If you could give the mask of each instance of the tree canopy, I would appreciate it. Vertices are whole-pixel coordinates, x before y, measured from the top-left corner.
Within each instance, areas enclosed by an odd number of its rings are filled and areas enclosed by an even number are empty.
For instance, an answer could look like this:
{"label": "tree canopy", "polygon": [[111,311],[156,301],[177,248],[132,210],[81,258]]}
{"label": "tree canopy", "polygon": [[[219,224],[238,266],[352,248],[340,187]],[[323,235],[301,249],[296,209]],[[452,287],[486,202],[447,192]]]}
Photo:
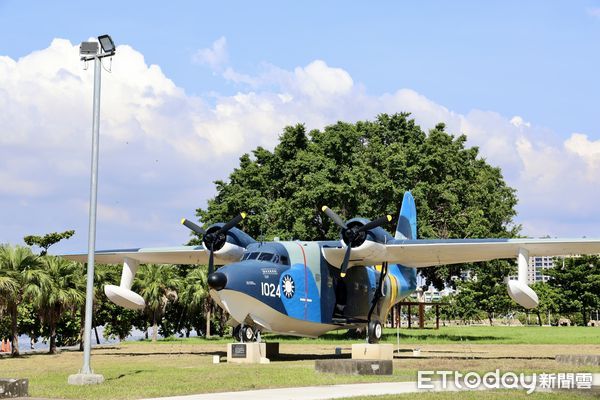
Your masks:
{"label": "tree canopy", "polygon": [[46,255],[49,247],[55,244],[64,239],[68,239],[75,234],[75,230],[69,230],[62,232],[54,232],[46,234],[42,236],[30,235],[24,237],[23,239],[26,244],[30,246],[34,245],[40,247],[42,250],[40,255]]}
{"label": "tree canopy", "polygon": [[[303,124],[286,127],[273,151],[258,147],[240,157],[240,162],[226,181],[215,181],[217,193],[206,207],[197,209],[197,215],[205,224],[228,220],[238,212],[246,210],[250,215],[241,226],[250,235],[267,240],[276,237],[283,239],[319,240],[339,238],[339,232],[335,225],[321,214],[321,206],[328,205],[345,219],[360,216],[372,219],[388,213],[395,217],[386,229],[393,231],[404,192],[410,189],[415,197],[418,214],[418,235],[422,238],[449,238],[514,237],[520,228],[513,224],[517,199],[515,190],[507,185],[499,168],[490,165],[479,154],[478,148],[466,146],[466,136],[447,133],[442,122],[426,134],[406,112],[392,115],[381,114],[374,121],[342,122],[308,132]],[[457,268],[440,267],[423,271],[429,282],[440,286],[457,272]]]}

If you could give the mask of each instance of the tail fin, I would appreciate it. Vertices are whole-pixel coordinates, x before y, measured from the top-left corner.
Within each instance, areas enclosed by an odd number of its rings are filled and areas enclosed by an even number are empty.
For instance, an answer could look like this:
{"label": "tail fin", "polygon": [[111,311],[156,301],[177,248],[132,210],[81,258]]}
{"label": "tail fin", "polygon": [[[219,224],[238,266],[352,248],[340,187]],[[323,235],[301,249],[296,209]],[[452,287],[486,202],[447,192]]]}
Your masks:
{"label": "tail fin", "polygon": [[411,192],[407,191],[404,195],[401,208],[397,226],[395,235],[395,239],[404,239],[413,240],[417,239],[417,235],[416,231],[417,227],[417,218],[415,202]]}

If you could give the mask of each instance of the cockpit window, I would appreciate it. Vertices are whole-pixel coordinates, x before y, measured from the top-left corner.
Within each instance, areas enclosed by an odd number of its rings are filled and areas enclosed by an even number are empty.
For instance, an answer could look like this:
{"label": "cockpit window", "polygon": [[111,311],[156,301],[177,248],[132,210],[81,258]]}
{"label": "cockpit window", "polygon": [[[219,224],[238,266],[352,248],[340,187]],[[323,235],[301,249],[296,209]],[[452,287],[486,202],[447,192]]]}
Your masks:
{"label": "cockpit window", "polygon": [[271,261],[273,257],[273,254],[269,253],[261,253],[259,257],[258,258],[259,261]]}
{"label": "cockpit window", "polygon": [[280,255],[266,252],[249,252],[251,253],[246,253],[242,256],[241,261],[248,260],[255,260],[269,262],[277,263],[278,264],[289,265],[289,261],[287,256]]}

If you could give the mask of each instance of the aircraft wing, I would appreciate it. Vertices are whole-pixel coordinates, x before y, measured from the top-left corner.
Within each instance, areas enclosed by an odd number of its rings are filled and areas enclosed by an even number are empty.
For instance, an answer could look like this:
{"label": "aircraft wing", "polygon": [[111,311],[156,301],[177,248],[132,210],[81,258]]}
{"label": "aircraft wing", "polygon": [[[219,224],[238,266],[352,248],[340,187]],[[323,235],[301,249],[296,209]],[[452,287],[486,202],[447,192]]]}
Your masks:
{"label": "aircraft wing", "polygon": [[[396,240],[384,245],[380,243],[381,249],[363,257],[360,256],[360,251],[353,251],[350,261],[351,265],[375,265],[384,262],[399,264],[409,267],[420,268],[451,264],[485,261],[500,259],[516,258],[520,248],[528,251],[530,256],[553,256],[587,254],[600,254],[600,239],[449,239],[447,240]],[[345,248],[340,247],[328,248],[322,248],[324,257],[333,265],[340,266],[344,256]]]}
{"label": "aircraft wing", "polygon": [[[178,246],[176,247],[142,248],[96,251],[95,256],[95,262],[105,264],[122,264],[125,258],[133,259],[143,264],[149,263],[164,264],[208,264],[209,252],[202,246]],[[60,255],[63,257],[70,260],[86,263],[88,255],[86,254],[72,254]],[[215,254],[215,263],[218,263],[218,254]]]}

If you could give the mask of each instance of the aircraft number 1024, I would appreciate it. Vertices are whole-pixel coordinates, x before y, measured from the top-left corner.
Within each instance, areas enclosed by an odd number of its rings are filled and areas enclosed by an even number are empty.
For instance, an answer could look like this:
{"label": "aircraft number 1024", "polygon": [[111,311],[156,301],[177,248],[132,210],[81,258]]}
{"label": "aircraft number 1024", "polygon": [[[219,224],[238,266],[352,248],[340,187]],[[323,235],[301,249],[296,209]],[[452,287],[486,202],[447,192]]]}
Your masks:
{"label": "aircraft number 1024", "polygon": [[277,285],[273,283],[265,282],[261,282],[261,296],[281,298],[280,297],[280,285]]}

